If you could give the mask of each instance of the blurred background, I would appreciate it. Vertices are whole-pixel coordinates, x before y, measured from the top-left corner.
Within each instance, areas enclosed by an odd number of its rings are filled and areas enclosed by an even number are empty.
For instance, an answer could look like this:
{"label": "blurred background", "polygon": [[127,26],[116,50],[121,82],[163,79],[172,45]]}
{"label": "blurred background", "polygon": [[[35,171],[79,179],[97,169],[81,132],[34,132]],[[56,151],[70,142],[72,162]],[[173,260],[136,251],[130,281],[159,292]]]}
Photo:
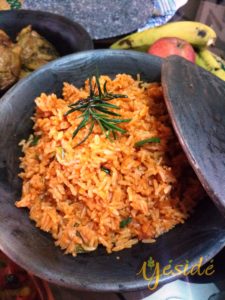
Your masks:
{"label": "blurred background", "polygon": [[196,0],[189,0],[186,5],[185,5],[178,10],[174,16],[171,21],[184,20],[194,20],[199,21],[208,25],[212,26],[218,35],[217,39],[216,44],[213,50],[224,58],[225,56],[225,0],[206,0],[202,1]]}

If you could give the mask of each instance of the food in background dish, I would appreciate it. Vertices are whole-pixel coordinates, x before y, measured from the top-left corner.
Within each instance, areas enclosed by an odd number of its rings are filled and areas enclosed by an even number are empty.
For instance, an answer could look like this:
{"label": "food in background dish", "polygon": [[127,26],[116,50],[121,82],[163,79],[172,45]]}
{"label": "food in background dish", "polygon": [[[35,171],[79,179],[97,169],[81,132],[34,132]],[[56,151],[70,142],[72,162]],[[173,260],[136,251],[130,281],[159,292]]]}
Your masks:
{"label": "food in background dish", "polygon": [[8,88],[12,85],[18,80],[20,72],[21,67],[20,54],[20,49],[13,44],[9,37],[4,31],[0,30],[0,90],[4,90]]}
{"label": "food in background dish", "polygon": [[0,44],[8,47],[12,45],[12,42],[9,36],[2,30],[0,30]]}
{"label": "food in background dish", "polygon": [[39,68],[43,65],[59,57],[59,55],[54,46],[39,34],[35,31],[31,29],[33,28],[29,25],[21,30],[17,37],[17,43],[21,49],[21,56],[22,68],[20,77],[23,77],[27,75],[31,72]]}
{"label": "food in background dish", "polygon": [[28,273],[13,262],[6,256],[0,251],[0,299],[9,300],[43,300],[37,291],[33,281],[32,280],[31,276],[28,275]]}
{"label": "food in background dish", "polygon": [[31,29],[33,28],[29,25],[21,30],[17,37],[17,42],[13,43],[9,36],[2,30],[0,30],[0,91],[4,91],[14,84],[18,80],[28,75],[33,71],[37,69],[43,65],[59,57],[59,55],[53,45],[35,31]]}
{"label": "food in background dish", "polygon": [[68,83],[64,83],[62,99],[53,94],[49,95],[42,94],[35,100],[36,110],[34,117],[34,134],[21,142],[24,155],[21,159],[21,167],[23,171],[19,174],[23,181],[22,198],[15,203],[18,208],[27,207],[30,211],[30,218],[35,221],[37,227],[52,234],[56,245],[75,256],[79,253],[93,251],[100,245],[104,246],[109,253],[131,247],[140,241],[147,243],[154,242],[156,238],[186,220],[203,193],[202,187],[191,169],[175,135],[166,109],[160,84],[142,82],[139,77],[135,80],[128,74],[118,74],[113,80],[106,76],[96,77],[86,81],[84,87],[80,89]]}

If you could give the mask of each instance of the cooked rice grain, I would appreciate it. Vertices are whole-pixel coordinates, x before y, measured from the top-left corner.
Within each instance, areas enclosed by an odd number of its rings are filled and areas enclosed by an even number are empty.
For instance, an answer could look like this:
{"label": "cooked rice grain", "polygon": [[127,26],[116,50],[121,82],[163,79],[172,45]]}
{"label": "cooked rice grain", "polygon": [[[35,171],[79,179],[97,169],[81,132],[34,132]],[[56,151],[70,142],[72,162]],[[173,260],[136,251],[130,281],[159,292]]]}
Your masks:
{"label": "cooked rice grain", "polygon": [[[120,112],[123,118],[132,118],[130,122],[119,125],[127,130],[127,134],[120,134],[117,140],[111,141],[105,137],[100,128],[96,124],[93,132],[87,141],[78,147],[74,147],[87,133],[87,128],[82,129],[73,140],[71,135],[81,120],[77,117],[81,112],[75,112],[65,117],[69,104],[87,96],[89,92],[88,79],[83,89],[79,89],[68,83],[64,83],[62,99],[53,94],[49,95],[43,94],[35,100],[36,104],[36,112],[33,118],[34,122],[34,134],[40,137],[36,146],[31,146],[32,135],[27,141],[21,141],[24,155],[21,159],[21,167],[23,171],[19,174],[23,180],[22,199],[16,202],[16,207],[27,207],[30,211],[30,218],[36,222],[36,226],[45,231],[51,233],[58,246],[75,256],[79,252],[94,251],[100,244],[105,247],[108,253],[131,247],[139,241],[148,242],[153,242],[155,238],[171,229],[177,224],[185,221],[196,204],[202,192],[201,186],[191,170],[175,136],[173,132],[163,98],[161,86],[157,83],[151,84],[142,83],[125,74],[120,74],[113,80],[106,76],[101,76],[100,81],[102,85],[106,79],[108,91],[115,93],[126,94],[128,98],[115,99],[110,102],[121,107]],[[159,137],[162,142],[149,144],[137,149],[133,146],[136,142],[151,137]],[[128,217],[132,218],[130,223],[122,229],[119,224]],[[111,171],[110,175],[101,170],[101,166],[105,166]]]}

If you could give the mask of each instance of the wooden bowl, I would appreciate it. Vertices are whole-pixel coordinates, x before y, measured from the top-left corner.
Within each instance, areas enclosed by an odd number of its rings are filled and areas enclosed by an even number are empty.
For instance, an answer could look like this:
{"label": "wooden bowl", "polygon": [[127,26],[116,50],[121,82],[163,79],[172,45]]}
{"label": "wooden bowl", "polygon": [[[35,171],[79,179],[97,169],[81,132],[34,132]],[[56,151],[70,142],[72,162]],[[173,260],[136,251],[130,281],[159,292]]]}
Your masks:
{"label": "wooden bowl", "polygon": [[[22,10],[11,10],[7,11],[0,11],[0,29],[4,30],[15,43],[17,34],[25,27],[29,25],[41,35],[48,40],[51,44],[55,46],[60,56],[64,56],[70,54],[75,53],[86,50],[93,49],[93,44],[92,40],[90,36],[84,28],[79,24],[70,20],[65,17],[55,14],[42,11]],[[5,90],[0,92],[0,98],[6,91],[8,88]]]}
{"label": "wooden bowl", "polygon": [[85,50],[93,49],[93,44],[92,40],[90,36],[84,28],[79,24],[70,20],[63,16],[47,12],[42,11],[22,10],[11,10],[7,11],[0,11],[0,29],[4,30],[11,38],[13,41],[21,30],[21,29],[29,25],[41,35],[46,38],[49,42],[53,44],[58,51],[61,56],[63,56]]}
{"label": "wooden bowl", "polygon": [[[14,204],[21,194],[21,182],[18,178],[19,168],[19,156],[21,156],[21,150],[18,144],[23,138],[27,138],[32,129],[31,117],[35,108],[34,100],[42,92],[60,95],[63,81],[67,81],[82,87],[85,79],[98,67],[99,73],[113,76],[119,73],[127,73],[135,76],[139,73],[143,80],[152,82],[161,80],[161,59],[147,54],[130,51],[102,50],[95,50],[70,55],[57,60],[45,66],[17,84],[4,95],[0,103],[0,203],[1,207],[0,214],[0,247],[8,256],[26,269],[41,278],[59,285],[82,290],[109,291],[127,291],[147,288],[148,282],[137,274],[143,264],[150,256],[160,263],[162,268],[172,259],[174,265],[183,264],[185,260],[189,260],[189,268],[199,261],[200,257],[206,262],[222,249],[225,244],[225,221],[211,200],[207,198],[201,202],[191,217],[183,224],[177,226],[172,230],[158,238],[156,242],[152,244],[139,243],[130,249],[108,254],[101,247],[94,252],[87,254],[81,254],[76,257],[69,255],[64,255],[62,251],[54,245],[54,241],[50,235],[39,230],[29,218],[27,209],[17,209]],[[179,275],[160,276],[160,284],[173,280]]]}
{"label": "wooden bowl", "polygon": [[192,63],[177,56],[168,58],[163,64],[162,69],[162,82],[166,104],[171,117],[172,123],[181,144],[192,166],[203,186],[225,217],[225,82],[203,69]]}

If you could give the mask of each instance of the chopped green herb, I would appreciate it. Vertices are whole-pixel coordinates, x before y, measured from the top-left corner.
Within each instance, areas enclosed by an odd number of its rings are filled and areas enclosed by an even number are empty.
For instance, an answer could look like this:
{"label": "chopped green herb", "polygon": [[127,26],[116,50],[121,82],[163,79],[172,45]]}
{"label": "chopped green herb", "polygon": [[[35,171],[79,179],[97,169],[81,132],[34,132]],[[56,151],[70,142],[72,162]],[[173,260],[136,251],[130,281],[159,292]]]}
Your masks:
{"label": "chopped green herb", "polygon": [[40,136],[38,136],[34,135],[33,138],[33,139],[30,144],[30,146],[36,146],[40,138]]}
{"label": "chopped green herb", "polygon": [[120,222],[120,228],[124,228],[133,220],[131,219],[133,218],[129,217],[125,219]]}
{"label": "chopped green herb", "polygon": [[80,245],[77,245],[76,248],[76,253],[86,253],[87,251],[83,249],[84,248]]}
{"label": "chopped green herb", "polygon": [[110,175],[111,174],[111,170],[103,166],[99,167],[102,168],[100,169],[106,173],[106,174]]}
{"label": "chopped green herb", "polygon": [[148,143],[160,143],[160,138],[156,137],[150,137],[152,138],[148,138],[135,143],[134,146],[136,148],[142,147],[144,145]]}
{"label": "chopped green herb", "polygon": [[[98,124],[105,136],[110,139],[111,134],[115,140],[117,132],[123,133],[122,134],[126,133],[126,130],[118,126],[118,124],[130,121],[132,119],[127,119],[113,118],[116,117],[120,117],[121,115],[111,110],[112,109],[120,110],[120,107],[116,105],[108,102],[111,100],[118,98],[127,98],[127,96],[125,95],[109,93],[107,90],[107,81],[105,81],[103,88],[101,88],[98,75],[95,76],[95,86],[92,85],[92,78],[89,79],[90,92],[88,97],[84,99],[81,99],[74,103],[69,105],[69,110],[65,113],[65,117],[66,116],[76,111],[80,111],[82,114],[79,116],[83,119],[81,121],[73,133],[72,138],[74,138],[78,133],[78,132],[86,126],[89,125],[89,129],[87,134],[85,136],[76,146],[78,146],[87,140],[92,133],[95,125]],[[98,91],[96,95],[95,91],[96,87]]]}

